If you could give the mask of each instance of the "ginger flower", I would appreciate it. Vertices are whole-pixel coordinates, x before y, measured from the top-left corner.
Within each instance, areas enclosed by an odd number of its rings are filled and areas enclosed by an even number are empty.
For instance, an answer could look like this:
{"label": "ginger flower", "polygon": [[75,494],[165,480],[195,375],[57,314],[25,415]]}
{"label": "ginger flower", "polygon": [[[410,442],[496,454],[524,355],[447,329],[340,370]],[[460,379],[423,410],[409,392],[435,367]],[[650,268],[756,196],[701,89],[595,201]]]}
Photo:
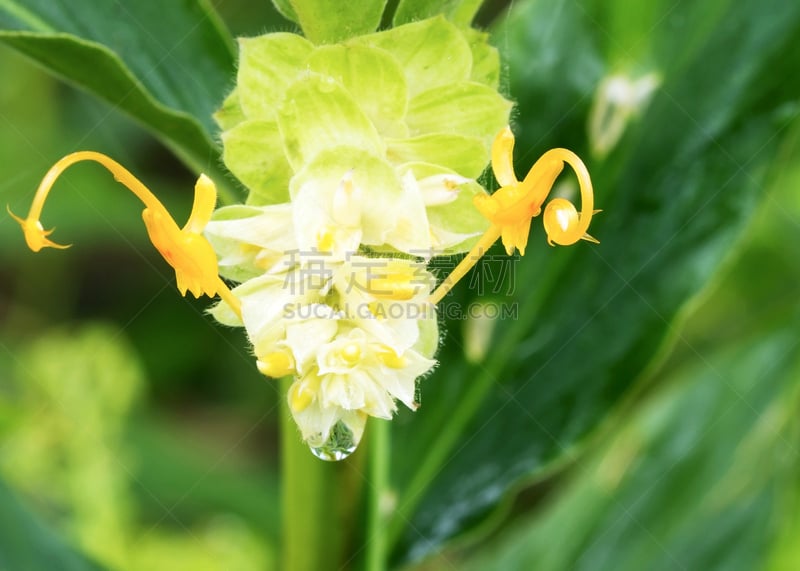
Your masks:
{"label": "ginger flower", "polygon": [[379,341],[369,332],[346,320],[326,322],[330,325],[326,332],[313,324],[298,324],[288,337],[287,345],[305,344],[309,341],[308,325],[324,336],[314,339],[319,347],[302,366],[299,374],[289,390],[288,400],[291,412],[301,431],[303,438],[318,457],[329,460],[340,459],[350,454],[361,438],[368,415],[390,420],[396,410],[395,398],[414,411],[418,405],[415,398],[417,378],[431,369],[435,362],[412,348],[399,352]]}
{"label": "ginger flower", "polygon": [[507,127],[496,136],[492,151],[492,170],[501,187],[492,195],[479,195],[474,198],[475,207],[499,230],[505,249],[510,256],[517,249],[524,255],[529,233],[531,218],[539,215],[544,201],[550,192],[565,163],[571,164],[576,173],[580,187],[582,203],[581,215],[570,202],[562,198],[556,198],[547,205],[543,220],[549,244],[570,245],[581,239],[596,242],[587,232],[593,213],[593,194],[589,174],[583,162],[571,151],[559,148],[549,150],[536,162],[522,181],[518,180],[513,170],[513,151],[515,139],[511,129]]}
{"label": "ginger flower", "polygon": [[[72,163],[90,159],[105,166],[146,205],[142,216],[152,243],[175,271],[179,291],[222,298],[210,312],[222,324],[245,327],[258,370],[267,377],[292,377],[285,402],[304,440],[320,459],[343,460],[359,444],[368,416],[391,419],[399,403],[416,410],[418,381],[435,367],[439,335],[436,305],[499,238],[509,254],[525,252],[532,218],[541,214],[549,244],[570,245],[581,239],[595,241],[587,232],[594,211],[592,188],[587,170],[576,155],[562,148],[546,152],[520,182],[512,169],[514,137],[507,126],[512,104],[499,93],[500,58],[483,33],[463,29],[440,16],[330,44],[317,45],[295,34],[279,33],[241,39],[236,85],[214,117],[222,129],[223,161],[249,192],[245,203],[214,210],[216,194],[212,181],[202,175],[197,182],[192,215],[181,229],[154,195],[115,161],[97,153],[74,153],[56,164],[43,180],[27,219],[19,219],[31,250],[62,246],[50,240],[39,219],[44,200],[55,179]],[[581,212],[563,197],[544,203],[566,162],[575,170],[580,186]],[[432,257],[466,253],[465,257],[434,292],[435,278],[425,267]],[[491,196],[478,181],[490,161],[500,188]],[[219,275],[239,284],[230,292]]]}
{"label": "ginger flower", "polygon": [[203,294],[213,297],[218,289],[219,281],[216,254],[208,241],[202,234],[203,229],[210,219],[216,203],[216,190],[211,180],[202,174],[196,183],[193,209],[189,219],[183,229],[179,228],[163,207],[148,207],[142,214],[151,241],[162,256],[175,269],[177,286],[183,296],[188,289],[196,298]]}
{"label": "ginger flower", "polygon": [[[332,251],[296,249],[297,244],[282,244],[287,249],[279,260],[270,254],[279,243],[268,230],[256,231],[265,224],[275,225],[283,215],[286,230],[293,226],[280,204],[262,207],[227,207],[218,211],[208,228],[213,243],[226,257],[249,269],[241,275],[256,271],[266,252],[269,265],[254,277],[247,279],[232,291],[243,305],[240,318],[231,313],[223,301],[211,313],[224,324],[244,326],[252,344],[258,370],[267,377],[295,377],[286,399],[302,437],[316,456],[328,460],[342,460],[358,446],[368,416],[390,419],[396,410],[395,399],[415,410],[416,381],[435,365],[433,358],[438,342],[436,312],[427,300],[435,280],[420,260],[392,257],[370,257],[349,252],[343,257]],[[245,215],[236,225],[229,216]]]}
{"label": "ginger flower", "polygon": [[9,213],[22,227],[27,244],[32,251],[37,252],[46,247],[62,249],[70,246],[56,243],[47,238],[54,230],[44,230],[40,220],[42,209],[51,188],[60,175],[71,165],[87,160],[99,163],[111,172],[117,180],[137,196],[146,207],[142,214],[150,240],[162,256],[175,271],[178,289],[184,296],[190,290],[195,297],[220,295],[235,312],[239,312],[239,303],[218,275],[217,258],[211,245],[202,233],[211,216],[216,203],[216,189],[212,181],[202,174],[196,183],[193,210],[184,228],[179,227],[163,205],[136,177],[114,160],[100,153],[88,151],[81,151],[65,156],[50,169],[40,184],[27,217],[23,219],[13,214],[9,208]]}
{"label": "ginger flower", "polygon": [[515,248],[524,256],[532,218],[541,214],[542,206],[566,163],[572,167],[578,177],[581,199],[581,212],[569,201],[563,198],[554,198],[545,207],[543,223],[549,245],[571,245],[581,240],[599,243],[587,231],[593,215],[600,210],[594,210],[593,189],[589,173],[581,159],[571,151],[561,148],[551,149],[539,158],[522,181],[518,180],[513,169],[514,136],[509,127],[505,127],[496,137],[492,147],[491,159],[492,169],[500,188],[492,194],[479,194],[473,197],[474,206],[491,224],[488,230],[431,296],[431,303],[438,303],[475,264],[495,241],[500,237],[508,255],[513,255]]}

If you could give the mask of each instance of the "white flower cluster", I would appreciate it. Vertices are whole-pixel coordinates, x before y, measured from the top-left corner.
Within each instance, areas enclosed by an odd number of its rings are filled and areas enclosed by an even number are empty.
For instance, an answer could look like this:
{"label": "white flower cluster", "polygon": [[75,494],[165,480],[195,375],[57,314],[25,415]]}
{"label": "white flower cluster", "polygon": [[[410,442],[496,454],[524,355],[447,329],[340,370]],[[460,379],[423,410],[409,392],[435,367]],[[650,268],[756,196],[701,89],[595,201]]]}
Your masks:
{"label": "white flower cluster", "polygon": [[415,409],[416,380],[433,367],[438,338],[435,309],[429,300],[435,279],[424,267],[432,255],[468,251],[489,225],[473,205],[473,197],[487,193],[475,180],[487,165],[493,137],[507,123],[510,104],[495,90],[500,67],[497,55],[479,32],[458,29],[443,18],[434,18],[332,45],[317,46],[294,34],[274,34],[241,40],[237,85],[216,117],[222,128],[225,164],[249,188],[248,204],[219,208],[204,231],[219,257],[219,274],[241,284],[232,291],[241,303],[241,320],[224,301],[213,312],[220,322],[245,326],[262,373],[272,377],[295,376],[287,401],[305,440],[322,457],[336,459],[356,447],[368,415],[390,419],[399,401]]}
{"label": "white flower cluster", "polygon": [[[253,345],[260,371],[271,377],[296,376],[288,397],[289,405],[305,441],[322,457],[334,459],[351,451],[361,438],[367,415],[390,419],[396,409],[395,398],[414,410],[417,379],[433,367],[438,338],[435,307],[427,301],[435,280],[422,262],[410,257],[369,257],[347,250],[298,247],[291,209],[293,204],[260,207],[236,206],[218,210],[219,219],[208,224],[205,232],[220,256],[220,271],[231,269],[233,275],[258,271],[259,275],[247,279],[232,292],[241,302],[241,321],[224,302],[211,311],[220,322],[245,327]],[[361,232],[360,226],[345,218],[335,218],[333,200],[329,221],[343,220],[340,225],[325,227],[329,233],[347,240]],[[357,188],[342,191],[357,194]],[[358,241],[353,239],[352,248],[358,248]],[[237,216],[225,221],[225,215]]]}

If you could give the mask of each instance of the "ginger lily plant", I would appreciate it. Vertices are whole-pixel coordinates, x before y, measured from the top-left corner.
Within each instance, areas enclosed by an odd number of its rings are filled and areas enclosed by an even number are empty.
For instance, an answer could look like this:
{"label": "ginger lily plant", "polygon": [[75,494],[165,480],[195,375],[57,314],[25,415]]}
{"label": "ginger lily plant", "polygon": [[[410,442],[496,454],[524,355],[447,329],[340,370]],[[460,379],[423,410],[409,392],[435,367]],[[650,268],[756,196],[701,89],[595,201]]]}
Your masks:
{"label": "ginger lily plant", "polygon": [[[578,156],[562,148],[548,151],[520,182],[512,170],[514,137],[508,125],[511,103],[498,92],[499,58],[482,33],[457,26],[440,16],[334,43],[316,44],[296,34],[277,33],[241,40],[237,84],[215,116],[221,130],[224,164],[249,190],[246,203],[216,207],[215,184],[203,174],[196,182],[194,208],[182,229],[152,192],[113,159],[96,152],[76,152],[58,161],[42,180],[27,218],[16,218],[31,250],[66,247],[51,241],[40,220],[45,199],[56,180],[69,165],[86,160],[99,162],[144,203],[143,219],[151,242],[174,269],[179,292],[221,298],[209,311],[223,325],[245,327],[260,373],[283,380],[284,566],[293,569],[320,569],[325,556],[312,549],[332,516],[326,502],[311,499],[338,494],[314,457],[296,447],[302,439],[317,458],[334,461],[346,458],[359,446],[368,418],[391,420],[399,402],[413,411],[419,406],[420,380],[437,365],[435,356],[439,342],[437,305],[499,238],[509,254],[525,252],[532,218],[544,211],[544,226],[550,245],[596,240],[586,233],[595,210],[590,176]],[[388,530],[382,499],[376,495],[368,509],[372,540],[365,551],[367,568],[383,569],[387,555]],[[389,437],[387,423],[376,419],[370,439],[370,484],[380,491],[387,483]],[[581,212],[563,197],[544,204],[565,163],[574,169],[580,186]],[[426,267],[435,256],[467,255],[436,288],[437,277]],[[500,189],[491,194],[479,182],[489,162]]]}
{"label": "ginger lily plant", "polygon": [[[220,334],[177,322],[154,306],[138,324],[140,347],[150,347],[156,323],[181,336],[146,358],[158,392],[165,377],[185,383],[197,405],[225,417],[224,434],[191,423],[192,444],[153,427],[150,415],[125,416],[119,404],[137,359],[104,359],[94,342],[71,343],[74,332],[26,340],[39,322],[61,321],[70,299],[48,303],[45,294],[69,294],[69,270],[5,272],[23,297],[7,307],[2,426],[10,428],[4,473],[22,493],[31,492],[92,558],[117,569],[226,566],[235,569],[378,570],[403,567],[429,567],[526,568],[587,560],[586,546],[640,569],[663,565],[696,537],[696,521],[747,534],[753,510],[791,532],[791,486],[777,486],[796,464],[782,445],[796,390],[796,304],[780,303],[765,313],[758,299],[786,300],[784,270],[768,285],[748,282],[755,260],[761,273],[785,258],[785,239],[741,252],[742,235],[762,198],[771,197],[765,229],[785,220],[791,196],[770,196],[796,175],[798,85],[788,59],[800,24],[800,4],[747,0],[697,21],[692,7],[661,2],[633,12],[625,2],[597,3],[589,13],[573,3],[521,2],[493,4],[477,18],[484,22],[505,5],[492,37],[504,50],[504,65],[471,23],[481,2],[473,0],[274,0],[303,32],[241,39],[238,51],[208,2],[74,2],[66,12],[43,0],[9,1],[0,6],[0,41],[138,119],[196,172],[209,175],[223,204],[204,194],[193,217],[147,203],[131,213],[149,210],[147,230],[174,270],[181,290],[214,294],[212,315],[250,337],[244,363],[219,344],[210,356],[196,352]],[[71,217],[58,217],[56,202],[28,217],[26,199],[9,189],[30,170],[29,150],[53,148],[52,95],[16,71],[12,53],[10,74],[5,153],[7,197],[34,247],[78,241],[76,225],[88,236],[92,208],[68,208]],[[153,502],[122,502],[113,521],[107,517],[117,486],[98,486],[97,467],[131,453],[133,471],[106,481],[132,485],[140,477],[166,505],[187,496],[177,515],[190,533],[151,533]],[[753,402],[702,446],[660,437],[682,425],[703,433],[693,398],[678,385],[721,389],[705,404],[724,405],[731,382]],[[1,548],[9,567],[52,568],[55,543],[28,524],[2,485],[10,526]],[[620,555],[606,532],[624,502],[649,491],[665,445],[684,474],[705,473],[705,481],[666,477],[657,500],[626,526],[632,548]],[[534,505],[524,519],[503,517],[516,490],[561,476],[576,458],[590,470]],[[767,532],[723,560],[774,562],[793,554]],[[697,296],[721,261],[733,258],[722,296],[703,296],[705,311],[685,327],[686,300]],[[676,338],[701,340],[714,369],[682,342],[670,362],[681,366],[677,376],[657,366],[666,392],[654,388],[650,374]],[[280,443],[253,438],[241,464],[219,449],[220,438],[275,434],[277,419]],[[298,29],[241,11],[230,23],[252,31]],[[563,147],[592,153],[591,178],[604,191],[591,201],[588,175],[570,153],[546,149]],[[715,560],[719,541],[695,541],[683,562]],[[216,513],[240,529],[239,538],[206,534]],[[564,521],[584,521],[580,540],[558,549]],[[750,464],[757,477],[743,494],[710,494],[737,484]],[[187,467],[178,451],[201,446],[207,460]],[[773,449],[781,453],[773,476],[757,468]],[[72,120],[65,126],[82,140],[96,125]],[[755,441],[753,461],[742,463],[740,442]],[[57,180],[51,190],[69,201],[68,181]],[[115,422],[83,423],[101,408]],[[137,172],[166,204],[166,189]],[[249,195],[235,199],[233,171]],[[676,489],[685,500],[683,510],[668,499]],[[658,531],[658,547],[638,522]],[[108,123],[107,135],[133,134]],[[639,407],[620,407],[635,391]],[[58,107],[71,114],[79,110],[59,98]],[[604,431],[611,413],[621,430]],[[114,338],[122,324],[97,334]],[[595,221],[596,207],[614,211]],[[57,560],[72,565],[72,550]]]}
{"label": "ginger lily plant", "polygon": [[[210,312],[223,324],[246,327],[261,373],[271,377],[295,377],[285,398],[304,440],[318,457],[331,461],[345,458],[358,446],[368,416],[391,420],[398,401],[415,410],[418,380],[434,367],[438,338],[435,306],[500,237],[509,256],[517,249],[524,255],[530,228],[566,162],[575,170],[580,187],[581,213],[565,198],[555,198],[545,206],[543,220],[549,244],[567,245],[592,238],[587,232],[594,210],[591,180],[578,156],[564,148],[547,151],[520,182],[513,172],[514,137],[507,125],[510,105],[496,90],[496,69],[475,66],[472,47],[459,29],[440,17],[352,39],[340,44],[317,46],[297,35],[280,33],[242,40],[238,83],[216,118],[223,130],[226,164],[251,190],[246,205],[227,206],[213,212],[217,190],[205,174],[198,178],[192,215],[182,230],[152,193],[122,166],[99,152],[77,152],[62,159],[46,174],[27,217],[19,221],[31,250],[66,247],[51,241],[38,219],[50,188],[67,166],[86,159],[100,163],[145,203],[143,218],[152,243],[175,271],[179,292],[222,298]],[[435,277],[424,268],[433,256],[466,252],[466,257],[435,290]],[[489,158],[499,189],[490,195],[476,180]],[[230,291],[222,277],[241,284]]]}

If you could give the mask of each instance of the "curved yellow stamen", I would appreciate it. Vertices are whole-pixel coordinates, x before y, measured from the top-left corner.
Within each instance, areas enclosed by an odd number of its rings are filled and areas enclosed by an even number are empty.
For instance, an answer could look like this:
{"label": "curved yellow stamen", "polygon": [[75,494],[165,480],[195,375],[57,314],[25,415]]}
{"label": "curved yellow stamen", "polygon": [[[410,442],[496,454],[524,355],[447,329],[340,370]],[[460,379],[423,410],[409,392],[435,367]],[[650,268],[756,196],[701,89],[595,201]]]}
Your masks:
{"label": "curved yellow stamen", "polygon": [[27,217],[23,219],[8,211],[22,227],[27,244],[35,253],[45,247],[64,248],[68,246],[58,244],[47,238],[54,230],[45,230],[39,220],[48,194],[58,177],[71,165],[87,160],[99,163],[113,174],[115,179],[135,194],[146,207],[142,214],[148,234],[153,244],[175,271],[178,288],[183,295],[190,290],[195,297],[205,294],[211,297],[218,294],[237,314],[241,315],[240,303],[218,275],[217,259],[212,247],[202,233],[211,216],[216,203],[216,189],[212,181],[204,175],[200,176],[196,184],[193,208],[189,219],[183,229],[179,228],[167,210],[151,191],[126,169],[114,160],[100,153],[89,151],[82,151],[67,155],[53,165],[40,183]]}
{"label": "curved yellow stamen", "polygon": [[509,256],[517,249],[524,255],[529,235],[531,219],[541,213],[543,204],[566,163],[570,165],[578,178],[581,196],[581,210],[580,215],[572,203],[562,198],[554,198],[545,208],[543,222],[549,244],[570,245],[582,239],[598,243],[587,232],[594,210],[593,191],[589,173],[581,159],[571,151],[561,148],[551,149],[541,156],[531,168],[523,181],[519,181],[513,171],[513,161],[514,135],[507,126],[496,136],[492,149],[492,168],[496,179],[501,186],[493,195],[479,194],[474,197],[475,207],[491,224],[480,240],[432,294],[429,299],[434,304],[439,302],[466,273],[470,270],[497,239],[501,238]]}

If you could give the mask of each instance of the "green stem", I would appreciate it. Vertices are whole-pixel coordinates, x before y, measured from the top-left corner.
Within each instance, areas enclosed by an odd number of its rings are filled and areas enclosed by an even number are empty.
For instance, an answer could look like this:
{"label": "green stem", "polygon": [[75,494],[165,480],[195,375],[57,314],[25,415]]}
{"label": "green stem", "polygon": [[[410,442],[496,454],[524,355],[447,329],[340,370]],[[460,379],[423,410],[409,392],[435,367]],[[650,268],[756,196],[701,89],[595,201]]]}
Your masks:
{"label": "green stem", "polygon": [[464,430],[472,419],[496,380],[497,373],[508,360],[522,337],[540,310],[547,294],[558,280],[572,255],[562,255],[557,257],[544,280],[538,286],[536,292],[527,299],[522,307],[518,320],[505,330],[505,334],[493,343],[494,349],[477,372],[477,377],[465,387],[465,396],[459,401],[459,405],[418,463],[418,467],[409,483],[404,490],[389,526],[388,539],[390,548],[398,542],[419,503],[424,497],[434,479],[461,438]]}
{"label": "green stem", "polygon": [[386,510],[386,495],[388,493],[389,481],[391,435],[389,421],[376,418],[370,419],[368,443],[369,449],[368,515],[366,545],[366,571],[383,571],[387,568],[388,544],[388,520]]}
{"label": "green stem", "polygon": [[[316,571],[337,570],[341,559],[345,531],[340,521],[341,470],[338,465],[315,458],[302,440],[285,398],[281,398],[281,463],[282,505],[282,563],[280,568],[295,571]],[[281,394],[286,395],[293,379],[288,377],[281,379]]]}

